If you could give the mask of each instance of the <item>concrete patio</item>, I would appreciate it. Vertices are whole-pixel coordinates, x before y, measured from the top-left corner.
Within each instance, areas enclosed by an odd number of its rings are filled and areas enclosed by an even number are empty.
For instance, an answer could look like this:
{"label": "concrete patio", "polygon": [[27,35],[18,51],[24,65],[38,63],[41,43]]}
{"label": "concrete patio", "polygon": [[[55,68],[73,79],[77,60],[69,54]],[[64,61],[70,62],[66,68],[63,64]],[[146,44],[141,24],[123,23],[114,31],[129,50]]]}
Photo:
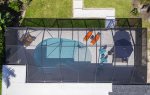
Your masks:
{"label": "concrete patio", "polygon": [[[87,46],[90,51],[92,57],[91,58],[91,63],[100,63],[99,58],[100,57],[99,54],[99,50],[101,47],[106,45],[107,47],[106,52],[106,56],[108,52],[114,45],[113,37],[118,30],[97,30],[93,31],[93,35],[96,35],[97,33],[101,33],[101,37],[94,46],[90,46],[90,41],[89,39],[86,43],[86,41],[83,41],[83,39],[86,34],[89,30],[79,29],[74,29],[72,33],[70,30],[71,29],[62,29],[61,32],[63,33],[60,33],[60,29],[51,29],[47,28],[46,27],[45,32],[44,31],[44,29],[41,28],[37,29],[29,29],[27,30],[31,35],[36,37],[36,39],[32,42],[30,46],[24,47],[27,49],[35,49],[38,44],[42,42],[42,40],[44,40],[48,38],[61,38],[70,39],[76,41],[78,41],[84,44],[86,45],[84,46]],[[117,65],[127,65],[126,63],[118,62],[114,63],[113,60],[113,56],[111,55],[108,56],[108,62],[106,63],[109,63]],[[131,31],[131,32],[127,30],[126,32],[130,34],[130,38],[131,38],[130,40],[133,46],[135,42],[135,31]],[[128,65],[129,65],[133,66],[134,64],[134,53],[133,51],[130,57],[129,56]],[[25,30],[19,30],[18,33],[19,37],[20,37],[26,32],[26,28]],[[79,59],[82,55],[79,54]],[[78,61],[78,59],[75,59],[75,61]],[[44,38],[43,37],[43,31],[44,33]],[[120,38],[123,38],[123,34],[122,37]]]}

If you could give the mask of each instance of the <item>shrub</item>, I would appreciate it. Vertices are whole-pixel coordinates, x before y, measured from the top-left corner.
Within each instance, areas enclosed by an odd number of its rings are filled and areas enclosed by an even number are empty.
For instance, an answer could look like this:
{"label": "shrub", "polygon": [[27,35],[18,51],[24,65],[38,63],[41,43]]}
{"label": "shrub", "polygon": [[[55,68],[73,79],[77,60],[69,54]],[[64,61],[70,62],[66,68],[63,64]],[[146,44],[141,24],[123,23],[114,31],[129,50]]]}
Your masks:
{"label": "shrub", "polygon": [[0,30],[4,29],[3,30],[7,27],[5,26],[9,26],[10,23],[13,18],[13,16],[8,12],[6,12],[6,13],[2,15],[0,12]]}
{"label": "shrub", "polygon": [[9,2],[9,5],[8,6],[17,12],[21,12],[20,11],[22,4],[22,2],[20,1],[13,1]]}

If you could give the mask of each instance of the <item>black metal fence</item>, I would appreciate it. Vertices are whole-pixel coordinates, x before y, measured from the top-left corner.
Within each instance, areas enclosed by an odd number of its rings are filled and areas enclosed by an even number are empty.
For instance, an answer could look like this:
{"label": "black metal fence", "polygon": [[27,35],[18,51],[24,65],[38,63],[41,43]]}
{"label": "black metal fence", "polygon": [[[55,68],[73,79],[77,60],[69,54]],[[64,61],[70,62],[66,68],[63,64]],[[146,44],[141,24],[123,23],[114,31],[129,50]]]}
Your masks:
{"label": "black metal fence", "polygon": [[115,26],[113,28],[141,28],[142,26],[142,19],[140,18],[124,18],[108,19],[109,20],[105,19],[78,19],[60,18],[51,18],[53,19],[47,18],[25,18],[22,23],[21,26],[24,27],[28,26],[29,27],[41,27],[58,28],[109,28],[109,26],[107,26],[106,27],[106,22],[108,23],[107,25],[111,25]]}
{"label": "black metal fence", "polygon": [[[17,27],[7,28],[7,30],[5,34],[6,40],[5,42],[6,46],[5,50],[6,58],[6,63],[4,64],[26,64],[27,67],[26,82],[31,83],[42,82],[69,82],[90,83],[96,83],[111,82],[115,84],[146,84],[147,72],[146,68],[147,66],[147,33],[146,29],[142,29],[141,26],[141,19],[120,19],[116,18],[115,24],[114,28],[107,28],[105,25],[105,20],[103,19],[24,19],[22,24],[21,27]],[[55,59],[47,60],[42,57],[41,64],[42,65],[37,65],[34,59],[34,49],[26,49],[20,42],[17,33],[19,29],[22,30],[27,31],[27,29],[33,29],[36,33],[36,29],[44,29],[46,28],[50,28],[57,29],[61,31],[65,28],[70,30],[72,32],[76,29],[81,29],[86,31],[86,29],[92,29],[101,31],[102,30],[119,30],[121,29],[130,31],[130,34],[134,29],[136,37],[135,42],[131,34],[131,40],[133,40],[134,54],[134,66],[126,65],[118,66],[114,64],[104,64],[102,65],[98,63],[94,64],[90,64],[87,62],[75,62],[71,59],[63,60],[65,59]],[[44,64],[44,63],[48,63],[49,64]]]}

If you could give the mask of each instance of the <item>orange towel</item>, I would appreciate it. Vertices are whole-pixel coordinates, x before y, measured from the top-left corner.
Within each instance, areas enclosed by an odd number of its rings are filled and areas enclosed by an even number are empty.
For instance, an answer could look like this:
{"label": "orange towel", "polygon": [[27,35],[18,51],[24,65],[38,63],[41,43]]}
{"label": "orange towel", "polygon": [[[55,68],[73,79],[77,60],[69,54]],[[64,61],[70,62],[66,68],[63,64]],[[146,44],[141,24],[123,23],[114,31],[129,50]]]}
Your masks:
{"label": "orange towel", "polygon": [[84,38],[83,41],[87,41],[91,36],[93,32],[91,31],[89,31]]}

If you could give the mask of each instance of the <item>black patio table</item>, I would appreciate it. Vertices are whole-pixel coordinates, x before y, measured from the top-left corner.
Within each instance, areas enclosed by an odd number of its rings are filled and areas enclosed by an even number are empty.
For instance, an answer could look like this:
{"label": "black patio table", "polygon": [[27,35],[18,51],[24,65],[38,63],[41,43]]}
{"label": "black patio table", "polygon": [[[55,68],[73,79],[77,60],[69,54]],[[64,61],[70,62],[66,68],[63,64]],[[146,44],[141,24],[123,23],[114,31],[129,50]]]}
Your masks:
{"label": "black patio table", "polygon": [[128,58],[131,54],[133,50],[133,48],[131,42],[125,39],[119,39],[121,40],[117,40],[115,43],[115,53],[116,57],[121,58]]}

